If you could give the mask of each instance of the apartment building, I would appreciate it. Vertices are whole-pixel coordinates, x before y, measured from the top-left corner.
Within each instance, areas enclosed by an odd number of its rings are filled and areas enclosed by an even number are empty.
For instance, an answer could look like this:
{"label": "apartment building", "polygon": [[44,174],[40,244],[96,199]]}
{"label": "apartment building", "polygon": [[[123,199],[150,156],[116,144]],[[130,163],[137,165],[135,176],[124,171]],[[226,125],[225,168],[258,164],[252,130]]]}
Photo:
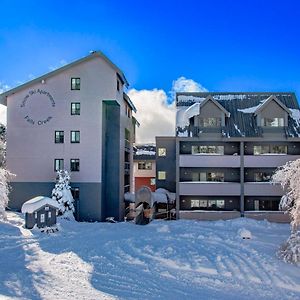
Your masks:
{"label": "apartment building", "polygon": [[156,189],[156,183],[155,185],[156,177],[156,159],[155,161],[156,153],[156,149],[155,145],[151,144],[146,144],[142,145],[136,145],[134,148],[133,162],[133,166],[134,188],[135,192],[141,188],[142,186],[146,186],[150,188],[153,193]]}
{"label": "apartment building", "polygon": [[17,176],[12,178],[9,208],[19,210],[26,200],[39,195],[50,196],[53,187],[57,169],[65,169],[71,171],[71,182],[73,194],[76,201],[76,218],[83,221],[102,221],[109,217],[113,217],[117,220],[123,220],[124,212],[124,192],[130,192],[133,172],[132,165],[133,158],[132,145],[134,138],[134,127],[136,122],[132,115],[136,108],[123,90],[128,84],[123,72],[100,51],[91,53],[87,56],[10,90],[0,95],[0,102],[7,106],[7,168]]}
{"label": "apartment building", "polygon": [[176,121],[176,137],[156,137],[157,150],[156,161],[156,185],[176,193],[176,208],[177,218],[187,218],[208,220],[233,218],[243,216],[274,221],[288,221],[288,216],[277,210],[283,191],[280,186],[270,183],[270,179],[276,168],[291,160],[300,159],[300,116],[299,105],[294,93],[233,93],[176,93],[177,116]]}

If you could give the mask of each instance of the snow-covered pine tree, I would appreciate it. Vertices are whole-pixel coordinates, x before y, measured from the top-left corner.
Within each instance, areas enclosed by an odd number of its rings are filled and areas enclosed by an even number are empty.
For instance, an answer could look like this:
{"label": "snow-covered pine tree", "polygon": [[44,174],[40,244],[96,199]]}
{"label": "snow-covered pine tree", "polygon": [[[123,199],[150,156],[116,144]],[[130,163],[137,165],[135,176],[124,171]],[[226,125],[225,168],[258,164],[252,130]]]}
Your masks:
{"label": "snow-covered pine tree", "polygon": [[73,214],[75,210],[74,207],[74,201],[73,197],[71,193],[71,188],[69,184],[70,182],[70,176],[67,170],[61,170],[57,172],[56,183],[54,188],[52,191],[52,199],[56,200],[59,204],[59,206],[58,215],[70,220],[74,220],[74,216]]}
{"label": "snow-covered pine tree", "polygon": [[12,174],[10,172],[3,168],[0,168],[0,220],[6,220],[6,215],[5,208],[7,207],[8,201],[9,187],[8,182],[9,178]]}
{"label": "snow-covered pine tree", "polygon": [[300,159],[288,162],[283,166],[277,169],[275,173],[272,178],[273,182],[280,183],[286,193],[282,198],[280,204],[280,209],[284,210],[291,215],[291,235],[284,245],[283,244],[281,248],[278,253],[286,262],[300,263]]}

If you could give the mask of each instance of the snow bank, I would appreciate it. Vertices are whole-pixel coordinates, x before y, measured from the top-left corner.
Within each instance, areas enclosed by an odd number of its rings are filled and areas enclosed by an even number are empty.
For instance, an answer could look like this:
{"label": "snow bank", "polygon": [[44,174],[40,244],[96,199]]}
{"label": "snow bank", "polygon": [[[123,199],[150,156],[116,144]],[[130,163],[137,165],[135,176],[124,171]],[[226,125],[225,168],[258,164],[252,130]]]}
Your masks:
{"label": "snow bank", "polygon": [[140,150],[140,149],[136,151],[135,154],[136,155],[149,155],[153,156],[154,155],[155,157],[156,153],[155,151],[145,150]]}
{"label": "snow bank", "polygon": [[48,197],[41,196],[37,196],[37,197],[31,199],[27,201],[23,204],[21,209],[22,213],[32,213],[36,210],[44,206],[45,205],[49,205],[54,207],[58,209],[59,208],[59,204],[54,200]]}

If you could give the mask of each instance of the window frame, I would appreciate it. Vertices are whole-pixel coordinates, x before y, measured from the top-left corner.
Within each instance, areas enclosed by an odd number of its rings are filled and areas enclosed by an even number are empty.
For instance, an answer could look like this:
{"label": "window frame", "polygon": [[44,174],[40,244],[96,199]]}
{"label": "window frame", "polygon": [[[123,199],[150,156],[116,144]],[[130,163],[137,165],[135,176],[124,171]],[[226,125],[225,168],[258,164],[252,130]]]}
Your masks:
{"label": "window frame", "polygon": [[[166,180],[167,176],[167,172],[165,171],[158,171],[157,174],[157,179],[160,180]],[[160,178],[161,177],[163,178]]]}
{"label": "window frame", "polygon": [[[81,88],[81,78],[79,77],[71,77],[71,90],[80,90]],[[75,85],[73,89],[73,86],[73,80],[75,80]],[[79,84],[78,85],[77,80],[79,80]],[[79,85],[79,89],[78,87]]]}
{"label": "window frame", "polygon": [[[78,158],[71,158],[70,161],[70,171],[73,172],[79,172],[80,170],[80,159]],[[77,169],[72,169],[72,166],[74,166],[74,163],[75,163],[78,162],[78,169],[76,168]],[[74,162],[72,162],[73,160]]]}
{"label": "window frame", "polygon": [[[55,158],[54,161],[54,172],[57,172],[64,169],[64,159],[62,158]],[[62,168],[60,168],[56,169],[56,161],[57,161],[61,162],[62,160]],[[59,164],[60,166],[60,163]]]}
{"label": "window frame", "polygon": [[[74,144],[78,143],[76,144],[80,143],[80,131],[78,130],[71,130],[70,133],[70,141],[72,144],[76,143]],[[72,133],[76,133],[75,134],[75,140],[72,140]],[[78,137],[78,141],[76,138],[76,137]],[[78,136],[77,135],[78,132]]]}
{"label": "window frame", "polygon": [[[142,161],[138,161],[138,170],[152,170],[152,162]],[[151,166],[147,168],[147,165],[149,165]],[[143,166],[142,168],[139,166]]]}
{"label": "window frame", "polygon": [[[81,111],[81,106],[80,102],[71,102],[71,115],[80,115]],[[73,105],[75,105],[74,114],[73,111]],[[79,109],[75,106],[78,105],[79,105]],[[77,113],[78,112],[80,113]]]}
{"label": "window frame", "polygon": [[159,147],[157,153],[158,153],[158,157],[166,157],[167,153],[167,149],[164,147]]}
{"label": "window frame", "polygon": [[[54,140],[55,144],[63,144],[64,142],[64,131],[62,130],[57,130],[55,131]],[[56,134],[58,133],[59,134],[58,136],[58,140]],[[62,137],[62,142],[61,140]],[[62,136],[61,134],[62,132]]]}

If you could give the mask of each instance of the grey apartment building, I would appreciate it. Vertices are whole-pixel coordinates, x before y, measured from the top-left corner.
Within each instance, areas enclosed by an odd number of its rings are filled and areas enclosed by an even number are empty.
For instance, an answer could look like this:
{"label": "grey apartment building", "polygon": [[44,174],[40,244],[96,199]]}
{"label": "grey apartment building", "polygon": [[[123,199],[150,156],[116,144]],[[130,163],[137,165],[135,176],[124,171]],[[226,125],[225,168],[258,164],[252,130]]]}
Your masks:
{"label": "grey apartment building", "polygon": [[189,93],[176,93],[176,105],[177,109],[176,124],[176,137],[156,137],[157,152],[156,157],[156,182],[157,188],[165,188],[176,193],[176,208],[177,218],[185,218],[209,220],[220,219],[225,219],[243,216],[274,221],[287,221],[288,216],[278,211],[278,207],[283,191],[280,186],[270,183],[270,179],[275,169],[289,161],[300,158],[300,116],[299,105],[294,93],[271,93],[267,92],[259,93]]}
{"label": "grey apartment building", "polygon": [[0,102],[7,106],[7,168],[17,176],[12,178],[9,208],[19,210],[26,200],[39,195],[47,196],[51,195],[57,170],[64,169],[71,171],[71,183],[74,197],[76,201],[76,216],[78,220],[93,221],[102,221],[109,217],[113,217],[118,220],[122,220],[124,215],[124,192],[131,191],[132,173],[132,144],[134,140],[135,120],[132,115],[135,108],[128,96],[124,93],[124,89],[128,84],[123,72],[100,51],[91,53],[87,56],[10,90],[0,95]]}

